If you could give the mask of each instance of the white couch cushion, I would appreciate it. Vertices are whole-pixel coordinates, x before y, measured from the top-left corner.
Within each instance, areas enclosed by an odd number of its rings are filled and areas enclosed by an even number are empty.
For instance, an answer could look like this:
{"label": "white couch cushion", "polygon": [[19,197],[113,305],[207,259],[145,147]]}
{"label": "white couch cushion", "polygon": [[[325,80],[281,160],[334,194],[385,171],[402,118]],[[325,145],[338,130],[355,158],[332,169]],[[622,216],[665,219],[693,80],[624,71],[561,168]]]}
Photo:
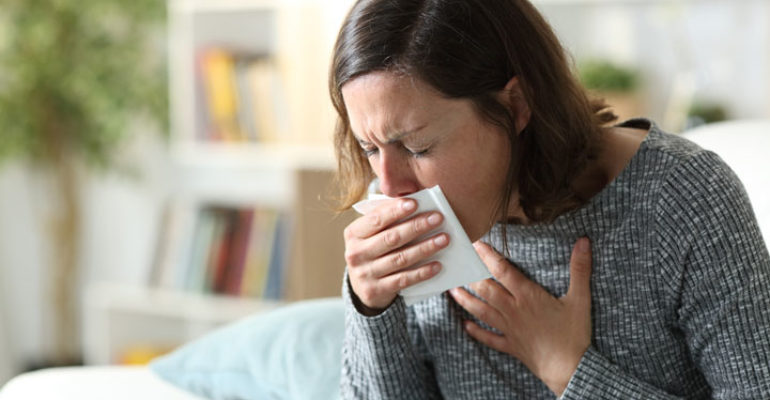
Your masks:
{"label": "white couch cushion", "polygon": [[184,391],[158,377],[146,367],[124,366],[101,366],[99,367],[73,367],[53,368],[21,374],[8,382],[0,391],[0,400],[29,400],[34,399],[57,400],[137,400],[202,400],[202,398]]}

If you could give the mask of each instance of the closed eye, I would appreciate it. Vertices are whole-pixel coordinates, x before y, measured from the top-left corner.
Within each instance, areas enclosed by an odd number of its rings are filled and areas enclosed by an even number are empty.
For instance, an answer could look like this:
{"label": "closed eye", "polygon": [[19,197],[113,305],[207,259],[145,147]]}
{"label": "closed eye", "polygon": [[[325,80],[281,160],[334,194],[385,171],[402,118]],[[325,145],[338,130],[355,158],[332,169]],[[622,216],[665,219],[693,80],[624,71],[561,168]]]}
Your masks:
{"label": "closed eye", "polygon": [[[379,148],[367,142],[359,141],[359,145],[364,156],[368,158],[373,156],[379,153]],[[418,158],[424,157],[429,152],[429,148],[419,149],[411,149],[405,146],[400,145],[401,149],[407,152],[411,157]]]}
{"label": "closed eye", "polygon": [[410,154],[412,156],[415,158],[420,158],[424,156],[428,153],[429,149],[428,148],[420,150],[415,150],[404,147]]}
{"label": "closed eye", "polygon": [[361,149],[363,153],[367,158],[377,154],[378,150],[379,149],[375,147],[369,148],[362,147],[362,149]]}
{"label": "closed eye", "polygon": [[362,152],[367,158],[377,153],[378,150],[376,146],[369,142],[356,138],[357,141],[360,147]]}

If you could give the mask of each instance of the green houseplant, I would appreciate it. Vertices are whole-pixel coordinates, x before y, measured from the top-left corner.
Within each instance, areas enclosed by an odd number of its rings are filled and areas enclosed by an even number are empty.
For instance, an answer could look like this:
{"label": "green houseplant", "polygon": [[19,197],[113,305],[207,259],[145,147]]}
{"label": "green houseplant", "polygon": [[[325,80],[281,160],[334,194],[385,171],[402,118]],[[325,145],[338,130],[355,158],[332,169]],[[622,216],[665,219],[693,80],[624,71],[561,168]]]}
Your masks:
{"label": "green houseplant", "polygon": [[641,81],[639,71],[603,59],[586,60],[579,64],[578,70],[581,83],[595,96],[604,99],[621,119],[640,116],[644,113],[639,91]]}
{"label": "green houseplant", "polygon": [[699,99],[696,99],[690,107],[689,109],[685,126],[685,130],[694,128],[700,125],[718,122],[726,120],[729,118],[729,113],[725,106],[717,102]]}
{"label": "green houseplant", "polygon": [[50,230],[53,257],[45,276],[50,277],[50,291],[53,308],[55,336],[53,364],[78,360],[75,321],[75,285],[78,280],[77,254],[80,213],[78,186],[84,172],[115,170],[118,151],[128,132],[127,127],[137,119],[155,121],[165,133],[167,109],[164,56],[156,44],[162,42],[165,3],[160,0],[4,0],[0,4],[0,162],[18,158],[48,178],[57,210],[51,218]]}

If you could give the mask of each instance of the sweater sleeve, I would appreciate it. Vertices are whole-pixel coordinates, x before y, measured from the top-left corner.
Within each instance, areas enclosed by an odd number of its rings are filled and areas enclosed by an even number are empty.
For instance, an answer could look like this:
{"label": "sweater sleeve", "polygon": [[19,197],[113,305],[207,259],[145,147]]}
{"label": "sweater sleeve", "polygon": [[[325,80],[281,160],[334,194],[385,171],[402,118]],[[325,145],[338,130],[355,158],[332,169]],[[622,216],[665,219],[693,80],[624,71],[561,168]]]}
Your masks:
{"label": "sweater sleeve", "polygon": [[408,326],[414,321],[401,296],[381,315],[370,317],[360,314],[353,301],[355,294],[351,291],[346,273],[343,288],[343,297],[345,301],[345,338],[343,343],[342,356],[341,394],[343,399],[442,399],[430,364],[426,361],[419,331],[415,326]]}
{"label": "sweater sleeve", "polygon": [[692,186],[686,198],[692,205],[690,213],[684,213],[690,221],[688,232],[690,245],[678,282],[679,290],[678,325],[683,332],[692,358],[711,387],[713,397],[719,399],[747,399],[770,398],[770,258],[745,191],[737,177],[715,154],[707,152],[693,161],[693,168],[700,172],[693,181],[680,183],[680,189]]}
{"label": "sweater sleeve", "polygon": [[[662,249],[663,281],[676,306],[676,320],[672,324],[682,332],[693,361],[710,386],[712,399],[747,399],[770,398],[770,259],[747,196],[739,180],[721,159],[709,152],[702,152],[683,163],[663,185],[657,218],[666,228],[657,233]],[[561,399],[674,399],[678,398],[632,376],[591,347],[585,354]]]}
{"label": "sweater sleeve", "polygon": [[581,360],[575,373],[574,373],[560,399],[565,400],[599,399],[603,400],[626,399],[667,400],[680,399],[629,374],[603,356],[593,347],[589,347]]}

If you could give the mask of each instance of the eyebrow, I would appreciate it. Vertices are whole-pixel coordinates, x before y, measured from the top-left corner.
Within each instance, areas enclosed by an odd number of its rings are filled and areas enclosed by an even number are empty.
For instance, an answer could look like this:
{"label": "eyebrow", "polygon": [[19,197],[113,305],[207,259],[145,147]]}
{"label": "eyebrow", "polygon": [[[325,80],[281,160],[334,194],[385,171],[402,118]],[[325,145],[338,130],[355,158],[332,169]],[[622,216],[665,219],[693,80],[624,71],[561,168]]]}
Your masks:
{"label": "eyebrow", "polygon": [[[410,130],[406,130],[398,131],[392,134],[388,134],[389,138],[385,143],[388,144],[392,144],[401,141],[405,137],[424,129],[428,125],[424,124]],[[351,131],[358,142],[363,144],[367,144],[371,142],[369,142],[360,138],[355,132]]]}

